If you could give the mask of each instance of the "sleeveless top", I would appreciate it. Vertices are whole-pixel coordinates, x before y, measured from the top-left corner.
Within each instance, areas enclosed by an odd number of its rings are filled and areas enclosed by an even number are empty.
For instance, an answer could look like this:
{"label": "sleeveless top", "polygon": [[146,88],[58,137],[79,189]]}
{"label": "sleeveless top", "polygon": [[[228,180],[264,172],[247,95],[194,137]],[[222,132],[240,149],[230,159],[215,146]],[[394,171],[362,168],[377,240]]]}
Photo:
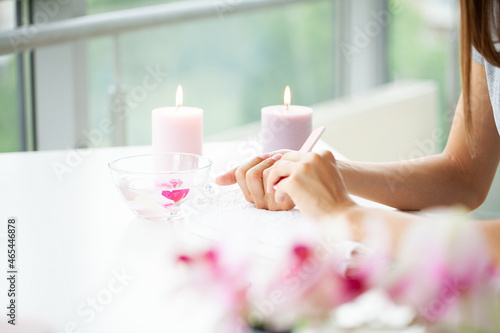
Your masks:
{"label": "sleeveless top", "polygon": [[500,68],[492,65],[487,62],[482,55],[473,48],[473,58],[476,62],[485,67],[490,98],[494,115],[495,122],[497,127],[497,130],[500,134]]}

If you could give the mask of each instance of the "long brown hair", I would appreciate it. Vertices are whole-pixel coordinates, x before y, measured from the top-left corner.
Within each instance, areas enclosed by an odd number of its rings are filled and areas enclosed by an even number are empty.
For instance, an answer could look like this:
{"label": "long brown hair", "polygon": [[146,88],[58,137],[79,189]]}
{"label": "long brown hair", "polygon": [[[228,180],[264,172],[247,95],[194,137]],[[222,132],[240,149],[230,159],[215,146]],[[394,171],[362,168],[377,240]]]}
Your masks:
{"label": "long brown hair", "polygon": [[500,25],[496,23],[495,17],[500,20],[500,0],[460,0],[460,43],[463,102],[467,140],[470,148],[473,141],[472,137],[473,129],[471,107],[471,80],[472,46],[485,58],[485,60],[489,63],[500,68],[500,55],[495,48],[495,43],[499,42],[500,30]]}

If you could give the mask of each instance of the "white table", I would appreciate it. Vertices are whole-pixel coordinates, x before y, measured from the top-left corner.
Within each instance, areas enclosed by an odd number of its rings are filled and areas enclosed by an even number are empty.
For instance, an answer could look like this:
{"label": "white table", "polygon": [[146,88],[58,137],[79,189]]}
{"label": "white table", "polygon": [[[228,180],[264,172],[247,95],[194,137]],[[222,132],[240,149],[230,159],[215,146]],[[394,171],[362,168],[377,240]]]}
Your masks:
{"label": "white table", "polygon": [[[210,238],[223,230],[223,224],[205,228],[195,225],[192,232],[180,232],[169,223],[153,222],[139,219],[126,207],[110,178],[107,163],[120,157],[151,152],[149,147],[124,147],[120,148],[94,149],[85,152],[65,151],[0,154],[0,253],[2,272],[0,276],[1,332],[83,332],[100,333],[121,332],[125,333],[148,332],[210,332],[211,313],[184,299],[177,299],[169,291],[176,278],[170,265],[172,244],[180,240],[188,242]],[[17,217],[17,260],[18,270],[17,293],[17,327],[5,326],[7,297],[6,264],[6,242],[7,219],[11,216]],[[258,154],[256,146],[251,142],[206,143],[205,154],[214,161],[213,167],[214,175]],[[241,202],[246,214],[256,214],[256,220],[268,219],[272,221],[279,214],[288,214],[297,220],[303,217],[297,212],[276,213],[254,209],[248,204]],[[283,235],[287,231],[266,222],[265,235]],[[206,217],[218,207],[207,208]],[[320,142],[316,150],[329,147]],[[67,172],[58,176],[54,168]],[[65,164],[68,169],[59,169]]]}

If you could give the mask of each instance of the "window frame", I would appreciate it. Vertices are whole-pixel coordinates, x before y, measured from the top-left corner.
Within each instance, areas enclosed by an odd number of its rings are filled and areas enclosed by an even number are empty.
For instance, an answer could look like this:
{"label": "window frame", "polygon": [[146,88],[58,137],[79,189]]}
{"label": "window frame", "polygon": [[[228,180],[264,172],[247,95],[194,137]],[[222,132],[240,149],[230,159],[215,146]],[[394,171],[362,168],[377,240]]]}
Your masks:
{"label": "window frame", "polygon": [[[57,45],[40,47],[32,50],[18,51],[19,99],[19,113],[21,145],[23,150],[40,150],[86,148],[89,132],[86,79],[85,39],[74,42],[61,42]],[[370,42],[365,51],[348,57],[340,48],[336,47],[335,69],[334,82],[337,88],[334,97],[348,96],[389,81],[387,51],[387,25],[381,25],[379,33],[369,38]],[[33,27],[42,17],[46,17],[46,24],[72,19],[86,14],[86,2],[62,0],[17,0],[18,12],[18,27]],[[336,13],[332,13],[332,19],[336,20],[337,37],[336,46],[354,39],[356,29],[363,28],[372,13],[387,9],[387,0],[336,0]],[[230,8],[224,14],[231,15],[241,9],[257,9],[255,3],[271,3],[265,0],[253,1],[239,0],[240,7]],[[191,1],[168,4],[173,7],[193,6],[202,2]],[[304,0],[274,0],[272,5],[302,2]],[[365,70],[363,80],[355,73],[363,66]],[[119,16],[117,12],[108,13],[91,15],[90,18],[105,15]],[[220,12],[215,11],[204,15],[218,16]],[[190,17],[186,14],[186,19],[199,19],[205,17]],[[173,19],[173,23],[183,21]],[[220,0],[222,4],[230,2]]]}

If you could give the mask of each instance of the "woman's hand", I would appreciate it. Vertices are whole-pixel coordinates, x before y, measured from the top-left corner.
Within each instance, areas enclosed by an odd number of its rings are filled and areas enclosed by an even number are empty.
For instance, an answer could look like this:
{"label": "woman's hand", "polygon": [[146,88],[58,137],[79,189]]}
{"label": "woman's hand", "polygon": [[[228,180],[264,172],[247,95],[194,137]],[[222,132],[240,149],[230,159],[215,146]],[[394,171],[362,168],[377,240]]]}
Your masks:
{"label": "woman's hand", "polygon": [[283,156],[281,160],[275,163],[273,167],[263,172],[267,179],[267,193],[274,193],[273,186],[278,183],[275,193],[275,198],[278,203],[282,202],[289,196],[300,210],[307,214],[320,218],[330,214],[342,212],[355,205],[355,204],[349,196],[346,189],[341,175],[337,167],[335,158],[330,151],[326,151],[321,154],[291,152]]}
{"label": "woman's hand", "polygon": [[279,203],[274,199],[274,191],[270,192],[266,191],[267,178],[269,174],[270,168],[288,151],[280,151],[269,154],[265,154],[259,157],[256,157],[239,167],[228,172],[216,178],[216,183],[222,186],[226,186],[238,183],[247,201],[255,204],[258,209],[267,209],[272,211],[285,210],[291,210],[296,206],[291,199],[285,195]]}

